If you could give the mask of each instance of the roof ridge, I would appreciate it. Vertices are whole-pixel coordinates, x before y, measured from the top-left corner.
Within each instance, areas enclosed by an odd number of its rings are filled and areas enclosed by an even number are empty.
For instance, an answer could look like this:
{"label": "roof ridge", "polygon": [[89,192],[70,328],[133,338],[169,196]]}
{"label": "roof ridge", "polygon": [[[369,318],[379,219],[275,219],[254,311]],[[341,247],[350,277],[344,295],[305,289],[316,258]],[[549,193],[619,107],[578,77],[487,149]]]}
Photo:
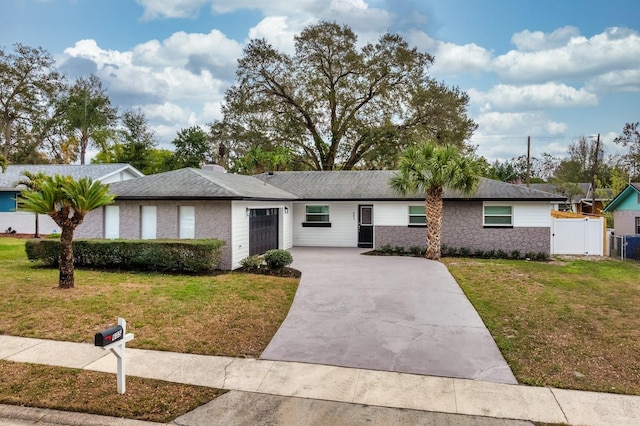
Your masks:
{"label": "roof ridge", "polygon": [[[225,184],[213,179],[208,175],[202,172],[202,169],[188,168],[186,169],[204,178],[210,182],[219,186],[233,194],[240,196],[241,194],[239,192]],[[220,173],[218,172],[213,172],[216,173]]]}

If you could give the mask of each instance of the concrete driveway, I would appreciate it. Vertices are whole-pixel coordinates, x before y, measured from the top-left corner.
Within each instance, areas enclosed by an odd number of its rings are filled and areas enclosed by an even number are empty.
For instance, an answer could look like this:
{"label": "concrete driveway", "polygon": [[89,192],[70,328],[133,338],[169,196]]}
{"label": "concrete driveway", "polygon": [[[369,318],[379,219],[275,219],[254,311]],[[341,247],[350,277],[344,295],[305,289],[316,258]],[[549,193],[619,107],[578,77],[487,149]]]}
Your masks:
{"label": "concrete driveway", "polygon": [[294,260],[293,267],[303,272],[301,282],[288,316],[260,358],[270,360],[293,361],[377,370],[471,379],[501,383],[517,383],[511,371],[479,316],[449,272],[441,263],[418,258],[367,256],[360,254],[367,250],[350,248],[318,248],[296,247],[291,250]]}

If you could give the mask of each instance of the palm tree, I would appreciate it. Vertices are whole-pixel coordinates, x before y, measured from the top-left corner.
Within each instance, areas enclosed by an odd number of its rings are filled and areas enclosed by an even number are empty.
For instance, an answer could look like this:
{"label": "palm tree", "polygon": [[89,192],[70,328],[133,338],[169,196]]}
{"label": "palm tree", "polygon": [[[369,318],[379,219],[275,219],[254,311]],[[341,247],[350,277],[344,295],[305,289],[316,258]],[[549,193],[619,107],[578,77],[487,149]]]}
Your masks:
{"label": "palm tree", "polygon": [[437,145],[429,140],[419,145],[408,149],[400,158],[398,172],[391,180],[390,184],[394,191],[402,195],[412,194],[418,192],[425,194],[425,210],[427,226],[427,244],[426,257],[435,260],[439,260],[441,255],[441,235],[443,204],[443,192],[445,188],[458,191],[463,195],[468,195],[474,192],[479,182],[479,169],[478,162],[471,157],[463,155],[459,149],[451,145]]}
{"label": "palm tree", "polygon": [[[21,185],[25,187],[27,190],[36,191],[40,191],[40,183],[48,176],[42,172],[34,173],[27,171],[23,171],[22,174],[26,178],[22,178],[15,182],[13,186],[17,187]],[[35,229],[34,238],[40,238],[39,231],[39,217],[38,213],[35,213]]]}
{"label": "palm tree", "polygon": [[89,178],[83,178],[77,181],[71,177],[55,175],[46,177],[40,181],[40,190],[24,190],[21,194],[24,209],[36,213],[49,215],[61,229],[59,267],[59,288],[66,289],[74,287],[74,263],[72,242],[75,229],[82,223],[86,214],[90,211],[113,202],[114,196],[108,193],[108,186],[98,181],[94,181]]}

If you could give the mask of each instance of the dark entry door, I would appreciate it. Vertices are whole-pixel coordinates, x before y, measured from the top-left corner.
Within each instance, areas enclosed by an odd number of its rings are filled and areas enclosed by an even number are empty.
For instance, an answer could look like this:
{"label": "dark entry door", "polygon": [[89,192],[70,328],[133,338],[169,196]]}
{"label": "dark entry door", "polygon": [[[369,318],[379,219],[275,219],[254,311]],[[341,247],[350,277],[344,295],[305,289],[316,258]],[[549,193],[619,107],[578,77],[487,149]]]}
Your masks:
{"label": "dark entry door", "polygon": [[358,226],[358,247],[365,248],[373,248],[373,206],[369,205],[359,205]]}
{"label": "dark entry door", "polygon": [[250,255],[262,254],[268,250],[278,248],[278,208],[271,208],[269,209],[251,209],[249,221],[249,249]]}

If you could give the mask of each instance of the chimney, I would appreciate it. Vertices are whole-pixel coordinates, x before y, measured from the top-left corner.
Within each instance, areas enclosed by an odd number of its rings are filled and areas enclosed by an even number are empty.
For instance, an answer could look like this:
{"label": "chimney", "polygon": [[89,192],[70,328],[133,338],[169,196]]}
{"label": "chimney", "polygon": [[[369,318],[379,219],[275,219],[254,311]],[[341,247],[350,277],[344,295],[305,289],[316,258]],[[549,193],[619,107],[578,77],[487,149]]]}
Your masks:
{"label": "chimney", "polygon": [[223,167],[217,164],[204,164],[201,169],[203,170],[217,172],[222,173],[226,173],[226,169]]}

